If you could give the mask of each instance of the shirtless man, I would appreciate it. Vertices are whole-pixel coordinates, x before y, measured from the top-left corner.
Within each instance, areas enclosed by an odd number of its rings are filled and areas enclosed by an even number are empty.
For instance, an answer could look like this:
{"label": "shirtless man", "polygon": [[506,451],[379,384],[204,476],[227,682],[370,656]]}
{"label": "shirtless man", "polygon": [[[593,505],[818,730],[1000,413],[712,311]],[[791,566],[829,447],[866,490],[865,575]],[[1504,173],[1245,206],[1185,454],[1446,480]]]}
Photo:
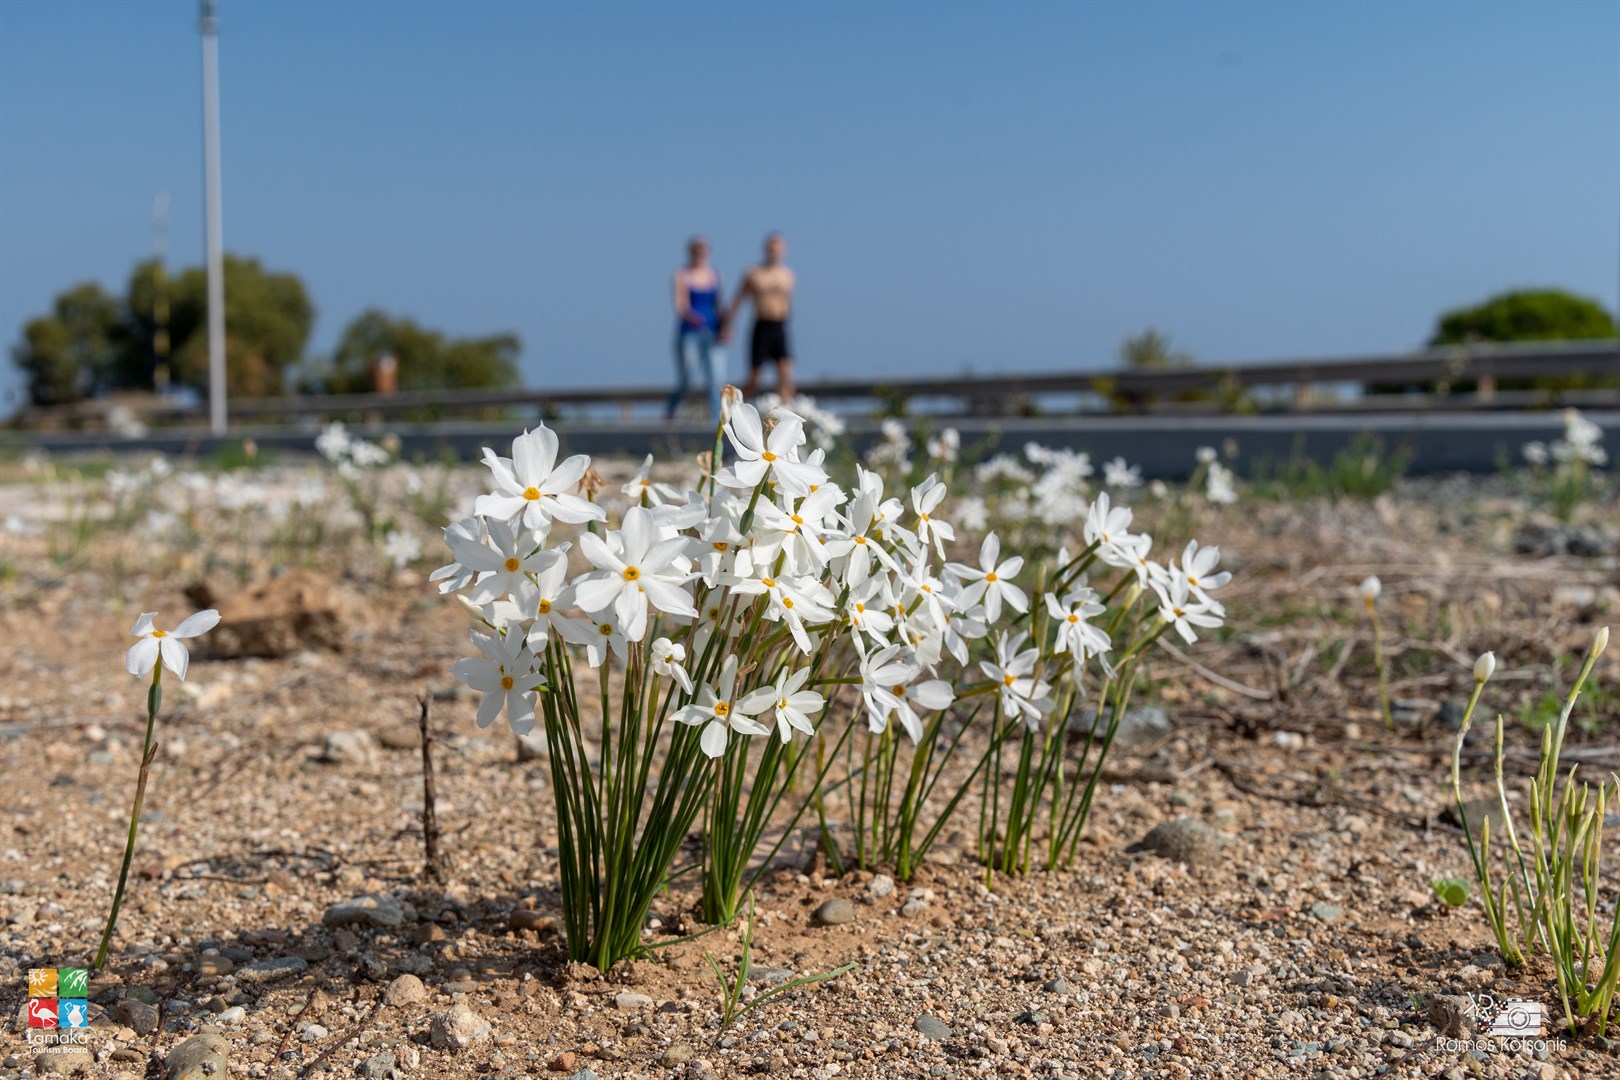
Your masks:
{"label": "shirtless man", "polygon": [[753,397],[757,391],[762,368],[768,363],[776,364],[777,392],[784,402],[794,399],[793,367],[787,332],[787,321],[790,315],[796,275],[783,263],[787,244],[779,234],[773,233],[766,237],[763,263],[747,270],[724,319],[726,336],[745,299],[752,299],[754,306],[754,321],[751,334],[749,373],[742,389],[745,397]]}

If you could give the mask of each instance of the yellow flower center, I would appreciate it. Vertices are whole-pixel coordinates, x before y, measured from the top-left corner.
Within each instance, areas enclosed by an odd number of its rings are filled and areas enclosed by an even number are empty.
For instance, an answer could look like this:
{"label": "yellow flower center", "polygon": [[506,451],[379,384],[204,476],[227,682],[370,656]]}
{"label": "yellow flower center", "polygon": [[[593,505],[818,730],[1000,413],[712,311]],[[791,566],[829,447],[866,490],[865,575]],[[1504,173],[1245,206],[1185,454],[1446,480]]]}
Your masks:
{"label": "yellow flower center", "polygon": [[1194,588],[1198,587],[1198,581],[1195,577],[1189,576],[1187,579],[1189,585]]}
{"label": "yellow flower center", "polygon": [[515,557],[511,557],[505,560],[504,565],[505,570],[509,572],[516,572],[519,568],[521,564],[519,559]]}
{"label": "yellow flower center", "polygon": [[610,637],[613,632],[613,627],[611,623],[603,623],[598,626],[599,634],[605,637]]}
{"label": "yellow flower center", "polygon": [[784,597],[782,601],[784,608],[792,608],[794,604],[792,597]]}
{"label": "yellow flower center", "polygon": [[798,525],[803,525],[803,520],[801,516],[796,514],[791,516],[791,520]]}
{"label": "yellow flower center", "polygon": [[984,579],[988,582],[993,583],[997,581],[997,575],[993,572],[987,572]]}
{"label": "yellow flower center", "polygon": [[919,512],[919,522],[926,522],[930,520],[928,513]]}
{"label": "yellow flower center", "polygon": [[902,684],[896,684],[891,688],[891,692],[894,696],[902,698],[906,697],[906,692],[907,688]]}
{"label": "yellow flower center", "polygon": [[1008,674],[1003,677],[1003,684],[1011,688],[1015,681],[1015,676],[1011,674]]}
{"label": "yellow flower center", "polygon": [[858,613],[864,613],[866,610],[863,603],[858,602],[855,604],[855,608]]}
{"label": "yellow flower center", "polygon": [[630,566],[623,571],[623,578],[628,581],[636,581],[640,576],[638,567]]}
{"label": "yellow flower center", "polygon": [[1077,615],[1071,613],[1067,618],[1067,621],[1072,624],[1077,623],[1079,620]]}
{"label": "yellow flower center", "polygon": [[168,636],[166,631],[159,629],[155,629],[151,632],[151,636],[155,638],[162,638]]}
{"label": "yellow flower center", "polygon": [[501,687],[505,690],[511,690],[514,685],[514,677],[507,675],[501,678],[500,683]]}
{"label": "yellow flower center", "polygon": [[868,542],[865,536],[856,536],[853,541],[858,545],[864,545]]}
{"label": "yellow flower center", "polygon": [[731,707],[728,701],[718,701],[714,706],[714,712],[717,717],[723,717],[728,715]]}
{"label": "yellow flower center", "polygon": [[762,584],[768,588],[773,588],[777,587],[777,583],[775,579],[767,577],[762,579]]}
{"label": "yellow flower center", "polygon": [[768,450],[761,453],[762,460],[769,462],[773,462],[777,459],[776,455]]}
{"label": "yellow flower center", "polygon": [[548,614],[552,608],[552,603],[547,599],[542,598],[539,602],[537,611],[541,614]]}
{"label": "yellow flower center", "polygon": [[522,494],[523,498],[529,501],[535,501],[541,498],[541,492],[535,487],[531,486],[526,488]]}
{"label": "yellow flower center", "polygon": [[729,549],[729,542],[720,541],[722,542],[714,542],[712,545],[715,550],[723,552]]}

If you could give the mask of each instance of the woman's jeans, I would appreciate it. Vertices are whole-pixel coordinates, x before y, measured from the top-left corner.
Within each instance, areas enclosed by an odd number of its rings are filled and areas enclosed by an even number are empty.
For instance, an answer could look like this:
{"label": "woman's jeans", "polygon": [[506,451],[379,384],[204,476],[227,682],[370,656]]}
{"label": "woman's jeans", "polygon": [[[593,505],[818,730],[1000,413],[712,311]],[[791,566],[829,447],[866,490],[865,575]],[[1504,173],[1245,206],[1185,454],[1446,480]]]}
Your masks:
{"label": "woman's jeans", "polygon": [[671,418],[675,415],[694,379],[701,379],[706,389],[711,418],[717,422],[720,416],[720,396],[725,377],[723,349],[718,345],[715,333],[712,329],[683,326],[677,332],[675,343],[676,384],[668,400],[666,415]]}

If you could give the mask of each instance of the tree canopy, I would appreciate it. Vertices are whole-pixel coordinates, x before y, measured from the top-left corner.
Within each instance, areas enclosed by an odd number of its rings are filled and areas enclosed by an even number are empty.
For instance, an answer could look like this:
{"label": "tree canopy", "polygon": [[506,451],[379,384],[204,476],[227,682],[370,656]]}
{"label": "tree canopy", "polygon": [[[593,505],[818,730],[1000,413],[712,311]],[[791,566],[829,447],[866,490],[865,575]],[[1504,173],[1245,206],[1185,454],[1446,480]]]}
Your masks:
{"label": "tree canopy", "polygon": [[115,378],[120,358],[126,347],[119,302],[93,283],[85,283],[72,288],[56,297],[51,314],[31,320],[25,325],[21,340],[13,349],[13,362],[26,375],[30,397],[36,404],[56,404],[73,402],[90,390]]}
{"label": "tree canopy", "polygon": [[1603,339],[1616,337],[1615,320],[1598,302],[1558,289],[1509,290],[1479,304],[1446,312],[1439,317],[1430,345],[1434,346],[1481,341],[1501,342]]}
{"label": "tree canopy", "polygon": [[522,344],[516,335],[504,334],[478,338],[453,338],[421,326],[407,317],[394,317],[374,309],[362,313],[348,325],[338,345],[325,380],[330,392],[355,393],[373,391],[372,363],[380,356],[391,354],[397,360],[398,386],[403,390],[503,387],[517,385],[521,379],[517,363]]}
{"label": "tree canopy", "polygon": [[1120,347],[1120,358],[1126,367],[1132,370],[1163,370],[1192,366],[1196,361],[1189,352],[1173,347],[1170,337],[1152,326],[1141,333],[1127,339]]}

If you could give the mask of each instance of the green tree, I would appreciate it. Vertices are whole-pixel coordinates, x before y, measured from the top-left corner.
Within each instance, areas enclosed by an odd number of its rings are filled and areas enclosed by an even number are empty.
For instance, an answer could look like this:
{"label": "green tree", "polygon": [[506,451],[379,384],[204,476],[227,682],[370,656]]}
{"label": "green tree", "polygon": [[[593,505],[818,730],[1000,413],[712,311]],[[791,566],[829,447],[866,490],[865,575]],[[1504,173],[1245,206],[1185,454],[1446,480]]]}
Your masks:
{"label": "green tree", "polygon": [[1194,366],[1196,360],[1190,353],[1173,347],[1170,338],[1152,326],[1141,333],[1127,339],[1120,347],[1120,358],[1126,367],[1132,370],[1162,370]]}
{"label": "green tree", "polygon": [[407,317],[393,317],[374,309],[362,313],[347,326],[335,352],[330,369],[325,372],[326,389],[336,393],[356,393],[373,391],[372,364],[379,357],[388,353],[396,357],[399,389],[406,390],[506,387],[519,384],[518,358],[522,344],[516,335],[504,334],[478,338],[452,338],[421,326]]}
{"label": "green tree", "polygon": [[1610,314],[1597,302],[1557,289],[1512,290],[1496,295],[1479,304],[1446,312],[1439,317],[1430,345],[1435,346],[1481,341],[1497,342],[1605,339],[1616,337],[1616,324]]}
{"label": "green tree", "polygon": [[[224,266],[227,382],[231,395],[248,397],[280,395],[285,389],[284,373],[302,360],[316,312],[300,279],[293,274],[264,271],[258,260],[227,255]],[[203,268],[187,268],[171,283],[170,316],[173,380],[202,390],[208,386],[207,304],[206,273]],[[149,359],[152,337],[150,294],[141,291],[154,283],[151,264],[144,264],[132,277],[130,293],[131,336],[142,344]],[[150,385],[150,359],[144,384]]]}
{"label": "green tree", "polygon": [[92,389],[116,381],[117,362],[125,343],[118,302],[93,283],[84,283],[61,294],[54,301],[52,314],[31,320],[24,328],[22,341],[13,348],[13,361],[27,376],[30,399],[37,404],[61,404],[75,401]]}

